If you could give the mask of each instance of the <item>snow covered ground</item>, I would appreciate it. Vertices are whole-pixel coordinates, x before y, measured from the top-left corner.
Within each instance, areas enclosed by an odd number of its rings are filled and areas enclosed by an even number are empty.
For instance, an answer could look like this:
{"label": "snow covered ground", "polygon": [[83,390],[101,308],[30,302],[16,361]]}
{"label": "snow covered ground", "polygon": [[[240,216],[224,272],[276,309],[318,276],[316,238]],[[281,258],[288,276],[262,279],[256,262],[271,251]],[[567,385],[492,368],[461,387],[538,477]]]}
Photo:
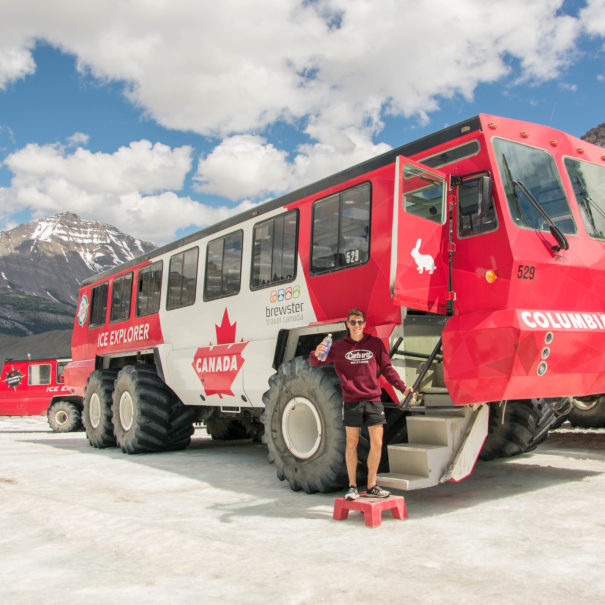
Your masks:
{"label": "snow covered ground", "polygon": [[97,450],[89,447],[84,433],[53,434],[43,418],[0,417],[0,602],[8,604],[78,604],[321,603],[373,602],[415,604],[573,604],[602,602],[605,589],[603,562],[605,551],[605,430],[557,430],[534,452],[512,459],[478,464],[472,476],[461,482],[405,494],[409,518],[401,522],[385,512],[380,528],[365,528],[362,515],[353,511],[345,522],[331,519],[335,494],[296,494],[278,480],[262,446],[248,442],[216,442],[198,429],[188,451],[127,457],[116,449]]}

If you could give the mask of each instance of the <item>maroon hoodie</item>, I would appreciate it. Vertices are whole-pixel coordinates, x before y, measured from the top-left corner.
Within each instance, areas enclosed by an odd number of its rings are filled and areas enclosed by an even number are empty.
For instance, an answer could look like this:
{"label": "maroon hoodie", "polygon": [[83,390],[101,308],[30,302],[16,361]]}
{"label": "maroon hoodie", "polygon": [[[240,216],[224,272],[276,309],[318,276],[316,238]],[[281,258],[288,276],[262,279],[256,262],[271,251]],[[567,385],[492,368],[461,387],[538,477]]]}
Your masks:
{"label": "maroon hoodie", "polygon": [[379,369],[382,374],[394,387],[403,392],[406,387],[393,367],[389,356],[381,340],[365,333],[360,341],[356,342],[347,336],[343,339],[334,341],[328,355],[327,359],[323,362],[317,359],[314,349],[309,356],[310,365],[317,366],[333,363],[341,383],[344,402],[373,401],[381,401],[381,390],[377,376]]}

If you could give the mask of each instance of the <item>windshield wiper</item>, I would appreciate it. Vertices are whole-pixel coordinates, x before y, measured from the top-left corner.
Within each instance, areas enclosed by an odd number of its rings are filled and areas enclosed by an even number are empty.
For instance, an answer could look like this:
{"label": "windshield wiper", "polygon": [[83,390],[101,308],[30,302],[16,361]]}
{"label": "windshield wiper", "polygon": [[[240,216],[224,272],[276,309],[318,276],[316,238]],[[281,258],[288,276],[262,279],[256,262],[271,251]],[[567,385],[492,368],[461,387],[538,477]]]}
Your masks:
{"label": "windshield wiper", "polygon": [[542,217],[548,224],[551,232],[557,241],[558,246],[552,246],[553,250],[558,251],[562,249],[569,250],[569,243],[565,236],[554,222],[542,207],[538,201],[528,189],[522,181],[514,180],[505,154],[502,157],[506,173],[511,186],[515,209],[520,220],[527,226],[529,225],[524,214],[517,194],[516,187],[520,189]]}
{"label": "windshield wiper", "polygon": [[576,172],[575,179],[577,184],[582,198],[584,207],[594,231],[594,234],[603,238],[603,233],[597,228],[595,219],[592,212],[593,207],[600,214],[602,218],[605,218],[605,213],[600,207],[589,195],[583,182],[579,175]]}
{"label": "windshield wiper", "polygon": [[519,219],[525,226],[529,226],[520,204],[519,198],[516,191],[514,178],[513,180],[512,175],[505,153],[502,156],[505,169],[508,180],[511,185],[511,191],[514,203],[513,204],[515,210]]}
{"label": "windshield wiper", "polygon": [[569,243],[566,237],[533,195],[522,181],[512,180],[513,187],[519,187],[530,202],[546,222],[549,225],[550,231],[559,244],[556,246],[552,246],[553,250],[558,251],[562,249],[567,250],[569,249]]}

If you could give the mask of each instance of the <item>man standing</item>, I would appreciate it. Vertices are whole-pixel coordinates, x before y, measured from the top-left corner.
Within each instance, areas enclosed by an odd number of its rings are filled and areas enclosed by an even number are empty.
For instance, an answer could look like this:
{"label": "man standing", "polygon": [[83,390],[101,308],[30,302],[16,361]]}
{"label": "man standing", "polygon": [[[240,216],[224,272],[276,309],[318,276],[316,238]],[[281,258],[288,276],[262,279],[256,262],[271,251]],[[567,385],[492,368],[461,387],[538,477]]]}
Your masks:
{"label": "man standing", "polygon": [[317,356],[326,350],[326,346],[321,342],[309,356],[310,364],[316,366],[333,363],[341,383],[343,398],[343,420],[346,432],[346,464],[350,487],[344,499],[355,500],[359,497],[356,478],[358,461],[357,448],[361,426],[367,425],[370,438],[370,449],[367,460],[368,471],[367,488],[367,497],[387,498],[391,493],[379,487],[375,482],[382,451],[383,426],[386,422],[378,376],[378,370],[396,388],[404,393],[404,397],[412,392],[412,388],[405,385],[391,364],[390,358],[381,340],[364,332],[365,320],[365,313],[358,309],[352,309],[347,316],[348,335],[344,339],[334,342],[325,361],[320,361]]}

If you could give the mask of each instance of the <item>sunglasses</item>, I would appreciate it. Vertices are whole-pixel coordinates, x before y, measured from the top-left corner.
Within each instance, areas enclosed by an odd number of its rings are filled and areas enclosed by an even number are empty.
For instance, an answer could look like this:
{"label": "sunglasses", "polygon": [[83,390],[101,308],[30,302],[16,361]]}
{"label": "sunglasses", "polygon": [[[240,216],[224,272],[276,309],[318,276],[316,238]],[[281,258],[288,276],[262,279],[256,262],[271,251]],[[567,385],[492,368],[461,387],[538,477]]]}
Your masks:
{"label": "sunglasses", "polygon": [[361,326],[365,324],[365,320],[348,320],[348,322],[351,326],[355,326],[357,325]]}

